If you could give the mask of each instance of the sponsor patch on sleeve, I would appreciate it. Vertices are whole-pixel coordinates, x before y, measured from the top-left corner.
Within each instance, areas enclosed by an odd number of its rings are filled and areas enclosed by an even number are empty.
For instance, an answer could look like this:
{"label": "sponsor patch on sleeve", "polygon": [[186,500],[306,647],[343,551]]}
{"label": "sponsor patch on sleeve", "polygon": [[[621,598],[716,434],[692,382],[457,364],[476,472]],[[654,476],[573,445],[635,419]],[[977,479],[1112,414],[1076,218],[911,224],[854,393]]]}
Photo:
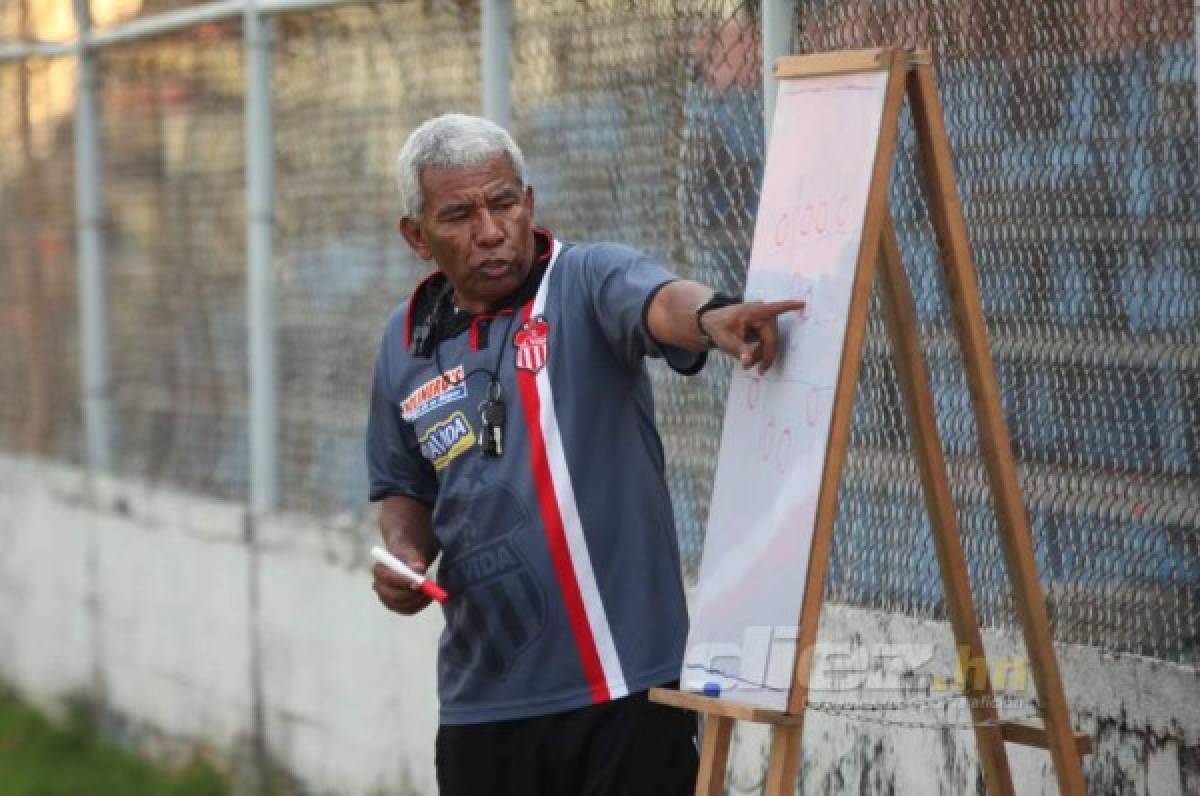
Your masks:
{"label": "sponsor patch on sleeve", "polygon": [[409,423],[433,410],[466,397],[467,393],[463,366],[459,365],[436,376],[417,387],[401,403],[402,417]]}
{"label": "sponsor patch on sleeve", "polygon": [[445,468],[451,461],[473,447],[478,439],[462,411],[456,411],[446,419],[431,426],[421,437],[419,441],[422,453],[434,466],[438,470]]}

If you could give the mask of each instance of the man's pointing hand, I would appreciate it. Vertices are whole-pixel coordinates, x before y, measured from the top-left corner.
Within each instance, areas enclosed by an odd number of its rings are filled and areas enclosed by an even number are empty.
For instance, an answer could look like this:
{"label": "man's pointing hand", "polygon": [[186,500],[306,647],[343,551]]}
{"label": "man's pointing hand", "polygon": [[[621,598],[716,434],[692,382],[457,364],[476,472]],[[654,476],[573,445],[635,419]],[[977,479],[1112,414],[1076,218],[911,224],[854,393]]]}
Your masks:
{"label": "man's pointing hand", "polygon": [[701,316],[700,323],[717,348],[737,359],[745,369],[758,364],[759,374],[764,373],[773,365],[778,353],[778,316],[784,313],[804,309],[804,301],[786,300],[773,302],[754,302],[735,304],[707,311]]}

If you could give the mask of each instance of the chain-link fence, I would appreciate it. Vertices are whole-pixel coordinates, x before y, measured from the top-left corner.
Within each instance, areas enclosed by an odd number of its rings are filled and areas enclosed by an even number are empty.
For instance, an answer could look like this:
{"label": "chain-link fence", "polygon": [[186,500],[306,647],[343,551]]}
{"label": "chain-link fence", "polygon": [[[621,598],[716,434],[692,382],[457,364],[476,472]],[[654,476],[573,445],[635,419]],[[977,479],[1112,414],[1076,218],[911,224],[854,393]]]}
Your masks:
{"label": "chain-link fence", "polygon": [[[1033,527],[1038,562],[1048,593],[1056,639],[1196,664],[1200,655],[1200,186],[1194,15],[1186,3],[982,3],[944,11],[919,3],[893,2],[866,7],[839,3],[804,5],[798,17],[798,52],[898,43],[934,46],[940,89],[1005,409]],[[830,586],[832,599],[922,615],[944,615],[937,565],[882,324],[876,311],[855,414],[852,451],[844,485]],[[916,300],[977,603],[983,622],[1011,627],[1013,614],[971,410],[915,159],[915,134],[905,118],[891,201]]]}
{"label": "chain-link fence", "polygon": [[241,37],[238,23],[219,23],[182,33],[101,50],[98,60],[102,158],[110,293],[111,375],[114,455],[117,471],[227,498],[245,499],[247,475],[246,414],[245,212]]}
{"label": "chain-link fence", "polygon": [[363,430],[369,376],[387,315],[430,267],[412,255],[396,229],[399,217],[392,163],[408,132],[430,116],[453,110],[479,114],[479,13],[470,3],[384,3],[285,16],[276,20],[275,80],[277,199],[277,288],[279,301],[282,498],[287,508],[325,514],[361,512],[367,488],[363,451]]}
{"label": "chain-link fence", "polygon": [[74,103],[74,63],[66,58],[33,58],[0,65],[0,165],[0,450],[29,452],[76,464],[80,460],[81,438],[73,184],[73,141],[69,114]]}
{"label": "chain-link fence", "polygon": [[[1187,3],[886,2],[798,2],[793,33],[795,52],[894,44],[932,47],[1006,410],[1058,639],[1196,665],[1200,618],[1200,233],[1195,14]],[[365,511],[365,475],[360,448],[370,364],[386,315],[424,271],[398,237],[391,160],[409,130],[435,112],[480,110],[480,8],[470,0],[347,4],[274,16],[275,244],[282,506],[327,517]],[[99,59],[112,350],[113,436],[119,472],[239,500],[247,494],[244,70],[240,26],[231,20],[101,50]],[[762,40],[758,3],[709,0],[636,4],[614,0],[514,0],[511,114],[538,193],[539,220],[563,238],[624,240],[726,291],[743,284],[762,169]],[[5,252],[0,267],[0,446],[75,461],[79,451],[70,103],[41,112],[19,76],[66,59],[7,62],[0,67],[3,106],[30,110],[0,117],[0,228]],[[886,334],[875,308],[859,387],[827,596],[833,600],[931,617],[944,616],[941,587]],[[977,603],[986,623],[1009,629],[1014,620],[974,426],[906,116],[892,180],[893,209],[919,313]],[[655,366],[658,408],[686,567],[698,565],[729,370],[717,361],[698,377],[684,379]]]}

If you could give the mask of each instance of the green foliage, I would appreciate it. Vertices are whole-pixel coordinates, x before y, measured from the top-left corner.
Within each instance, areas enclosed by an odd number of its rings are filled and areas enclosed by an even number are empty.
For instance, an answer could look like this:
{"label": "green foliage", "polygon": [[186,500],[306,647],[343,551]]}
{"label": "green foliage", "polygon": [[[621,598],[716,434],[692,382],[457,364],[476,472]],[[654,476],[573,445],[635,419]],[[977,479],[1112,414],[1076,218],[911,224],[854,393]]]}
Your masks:
{"label": "green foliage", "polygon": [[102,740],[94,730],[90,711],[75,705],[64,724],[53,724],[0,688],[0,796],[227,796],[228,787],[219,774],[207,765],[196,763],[177,773],[167,773]]}

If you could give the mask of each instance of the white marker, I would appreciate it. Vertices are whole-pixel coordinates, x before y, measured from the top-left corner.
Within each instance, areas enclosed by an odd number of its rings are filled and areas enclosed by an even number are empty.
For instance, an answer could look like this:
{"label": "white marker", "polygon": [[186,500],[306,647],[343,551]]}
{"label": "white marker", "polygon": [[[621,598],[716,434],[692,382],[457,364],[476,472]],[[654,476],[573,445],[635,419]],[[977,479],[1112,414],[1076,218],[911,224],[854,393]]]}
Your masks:
{"label": "white marker", "polygon": [[414,581],[418,586],[420,591],[440,603],[446,603],[449,594],[431,579],[415,571],[408,565],[384,549],[375,545],[370,552],[373,558],[395,573]]}

